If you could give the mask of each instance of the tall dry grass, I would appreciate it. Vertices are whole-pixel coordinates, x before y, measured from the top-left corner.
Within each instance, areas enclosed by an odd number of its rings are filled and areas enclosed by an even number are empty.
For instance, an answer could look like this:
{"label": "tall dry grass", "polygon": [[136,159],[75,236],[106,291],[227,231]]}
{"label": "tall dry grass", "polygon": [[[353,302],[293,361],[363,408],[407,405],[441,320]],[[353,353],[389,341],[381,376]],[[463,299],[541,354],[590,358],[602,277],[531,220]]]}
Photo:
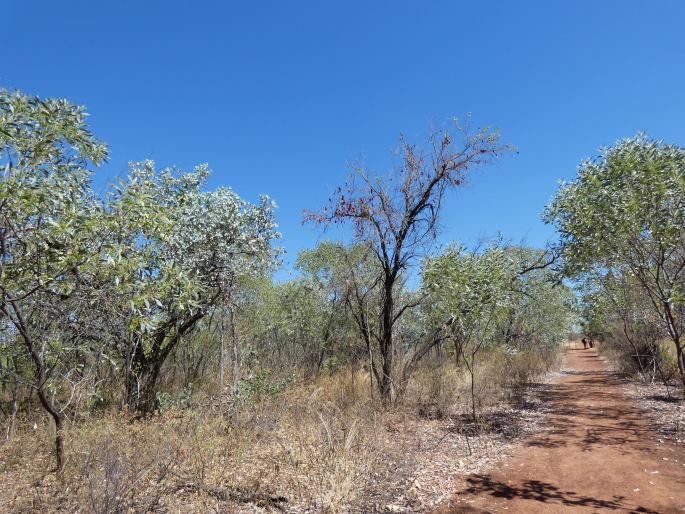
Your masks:
{"label": "tall dry grass", "polygon": [[[24,420],[16,437],[0,446],[0,503],[12,512],[145,512],[155,510],[172,512],[251,511],[256,504],[267,510],[285,505],[290,509],[329,512],[365,511],[368,500],[397,478],[412,461],[411,431],[426,419],[457,419],[469,411],[469,375],[449,359],[429,361],[417,371],[400,403],[392,410],[382,410],[373,396],[368,373],[345,370],[322,376],[313,381],[293,385],[278,393],[266,395],[236,407],[219,396],[198,393],[188,405],[174,407],[145,421],[115,412],[105,413],[69,425],[66,433],[68,460],[65,473],[58,479],[49,470],[52,465],[50,424],[39,422],[35,430]],[[549,370],[555,364],[555,355],[530,354],[508,355],[494,350],[483,354],[478,370],[476,396],[479,410],[495,409],[502,402],[510,401],[524,385]]]}

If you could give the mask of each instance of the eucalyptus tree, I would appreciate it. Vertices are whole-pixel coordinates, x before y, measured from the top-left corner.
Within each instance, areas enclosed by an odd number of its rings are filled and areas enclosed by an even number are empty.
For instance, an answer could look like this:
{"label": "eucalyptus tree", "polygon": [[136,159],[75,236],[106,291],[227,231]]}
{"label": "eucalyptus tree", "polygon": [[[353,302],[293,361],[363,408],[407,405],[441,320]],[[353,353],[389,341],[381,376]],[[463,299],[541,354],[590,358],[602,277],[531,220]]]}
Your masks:
{"label": "eucalyptus tree", "polygon": [[582,328],[584,333],[592,337],[601,338],[606,344],[611,345],[622,359],[619,363],[625,370],[631,373],[637,372],[641,377],[653,379],[660,376],[666,383],[673,375],[665,364],[661,349],[661,342],[668,338],[667,330],[656,314],[646,293],[634,276],[627,274],[615,275],[611,273],[601,275],[588,273],[578,287],[583,289],[582,302]]}
{"label": "eucalyptus tree", "polygon": [[685,149],[648,138],[641,134],[633,138],[620,141],[612,147],[601,149],[599,157],[581,162],[576,179],[561,186],[546,212],[545,219],[556,227],[560,234],[560,247],[564,257],[566,275],[576,277],[592,271],[600,275],[612,274],[633,277],[644,291],[654,312],[660,319],[674,346],[683,387],[685,388],[685,361],[683,343],[685,313]]}
{"label": "eucalyptus tree", "polygon": [[[304,219],[328,226],[334,223],[347,223],[354,228],[356,241],[370,249],[376,261],[376,277],[380,292],[380,307],[377,320],[367,328],[373,331],[372,337],[378,345],[380,358],[379,392],[385,404],[393,400],[396,387],[393,381],[396,325],[407,310],[417,307],[417,302],[401,302],[400,291],[406,272],[413,267],[435,240],[445,198],[449,191],[462,185],[474,169],[490,162],[508,148],[499,143],[498,134],[487,129],[479,130],[473,133],[455,123],[456,132],[433,132],[423,148],[400,140],[399,162],[387,176],[373,174],[362,168],[354,169],[345,186],[337,189],[330,201],[330,205],[319,212],[306,214]],[[425,355],[436,343],[437,338],[428,333],[417,349],[417,356]],[[365,328],[361,328],[362,335],[367,336]]]}
{"label": "eucalyptus tree", "polygon": [[107,318],[111,319],[116,347],[124,359],[126,372],[126,402],[132,409],[146,412],[154,409],[156,388],[164,362],[182,338],[217,305],[225,300],[237,276],[260,275],[271,266],[277,250],[271,244],[277,235],[273,203],[264,195],[258,204],[249,204],[228,188],[207,191],[202,188],[210,171],[203,165],[188,173],[172,169],[157,170],[152,161],[131,164],[128,178],[115,188],[109,198],[107,223],[113,236],[107,244],[103,257],[105,273],[110,280],[112,305],[105,305]]}
{"label": "eucalyptus tree", "polygon": [[320,371],[332,338],[335,312],[324,291],[312,281],[305,278],[299,278],[274,285],[279,308],[265,315],[271,318],[270,322],[274,325],[281,341],[288,341],[290,350],[290,363],[294,364],[300,360],[309,368],[313,369],[317,375]]}
{"label": "eucalyptus tree", "polygon": [[538,349],[554,349],[563,341],[572,327],[575,309],[573,292],[567,286],[558,283],[556,271],[551,268],[557,257],[548,251],[504,244],[500,241],[494,241],[484,248],[469,250],[460,245],[449,246],[441,255],[427,259],[422,270],[423,286],[428,298],[423,307],[429,323],[436,327],[447,317],[453,318],[448,338],[453,343],[456,365],[465,364],[471,377],[472,415],[476,419],[475,400],[476,357],[487,346],[499,346],[511,351],[534,351]]}
{"label": "eucalyptus tree", "polygon": [[502,249],[512,261],[515,270],[511,284],[511,299],[502,319],[497,327],[499,341],[513,349],[530,350],[537,348],[554,349],[567,338],[577,318],[576,296],[570,287],[558,280],[557,271],[552,266],[557,259],[549,251],[520,246],[507,246]]}
{"label": "eucalyptus tree", "polygon": [[434,325],[439,326],[446,317],[453,319],[449,335],[454,344],[457,363],[463,362],[468,369],[471,379],[471,403],[473,420],[477,418],[475,390],[477,356],[482,349],[492,342],[498,320],[502,318],[512,299],[512,286],[516,276],[515,264],[501,247],[494,245],[482,251],[468,251],[462,246],[456,245],[448,248],[443,254],[426,260],[423,271],[423,285],[428,294],[427,310]]}
{"label": "eucalyptus tree", "polygon": [[[381,377],[373,355],[372,326],[378,312],[379,284],[375,270],[375,260],[367,247],[358,244],[347,246],[339,242],[324,241],[312,249],[300,252],[296,264],[297,269],[314,284],[328,299],[330,313],[329,322],[331,327],[328,332],[334,331],[327,339],[329,348],[336,341],[340,350],[348,353],[353,366],[360,355],[368,355],[372,385],[374,374],[377,379]],[[359,337],[351,337],[349,333],[355,326],[361,334],[364,347],[360,348],[355,344]]]}
{"label": "eucalyptus tree", "polygon": [[3,169],[0,179],[0,310],[8,333],[2,338],[16,341],[31,362],[33,369],[32,385],[42,406],[54,421],[57,470],[61,471],[64,466],[62,430],[63,416],[56,399],[49,392],[52,371],[57,370],[66,345],[60,336],[61,326],[74,318],[73,310],[64,306],[85,286],[81,274],[98,259],[100,238],[96,237],[102,210],[90,190],[90,168],[104,160],[107,155],[106,147],[95,139],[87,128],[85,109],[60,99],[45,99],[2,90],[0,94],[0,163]]}

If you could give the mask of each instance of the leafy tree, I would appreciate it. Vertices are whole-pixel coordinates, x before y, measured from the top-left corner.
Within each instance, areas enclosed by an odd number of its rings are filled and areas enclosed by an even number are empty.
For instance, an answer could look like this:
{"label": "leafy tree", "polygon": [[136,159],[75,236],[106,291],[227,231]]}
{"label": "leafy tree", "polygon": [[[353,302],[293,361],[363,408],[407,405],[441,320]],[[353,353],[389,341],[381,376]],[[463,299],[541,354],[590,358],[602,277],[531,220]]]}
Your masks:
{"label": "leafy tree", "polygon": [[471,378],[471,395],[472,417],[476,419],[475,387],[477,356],[485,347],[498,345],[514,351],[530,351],[539,348],[555,348],[565,338],[571,328],[573,307],[573,295],[568,287],[555,283],[555,275],[550,266],[556,259],[546,251],[514,246],[506,246],[497,240],[485,248],[469,251],[461,245],[450,246],[443,254],[426,260],[423,269],[423,286],[429,298],[424,306],[432,326],[438,326],[446,317],[453,320],[448,335],[454,345],[457,364],[465,363]]}
{"label": "leafy tree", "polygon": [[[366,353],[369,357],[371,372],[375,374],[376,378],[380,376],[374,361],[371,323],[377,310],[379,288],[375,270],[375,261],[368,249],[362,245],[347,246],[336,242],[324,241],[312,250],[305,250],[300,253],[296,264],[297,268],[319,288],[329,303],[331,327],[338,345],[347,345],[340,349],[350,354],[353,364],[360,354]],[[358,348],[355,344],[356,338],[350,336],[349,332],[355,325],[363,336],[364,348]],[[327,341],[333,342],[330,336]]]}
{"label": "leafy tree", "polygon": [[2,90],[0,96],[0,162],[4,170],[0,177],[0,312],[4,317],[9,336],[22,346],[33,367],[33,385],[42,406],[54,421],[57,470],[62,471],[64,464],[62,431],[63,416],[59,406],[48,392],[52,372],[58,369],[65,347],[59,333],[63,324],[74,319],[74,313],[64,305],[85,286],[80,274],[97,259],[99,248],[98,238],[94,237],[102,209],[90,191],[90,166],[100,163],[107,155],[106,147],[97,141],[87,129],[85,109],[59,99],[44,99]]}
{"label": "leafy tree", "polygon": [[[381,300],[377,321],[359,329],[366,338],[372,330],[372,338],[378,343],[380,358],[379,392],[385,404],[393,400],[395,389],[393,380],[396,325],[407,310],[416,307],[416,303],[400,301],[400,290],[404,275],[435,240],[442,207],[447,192],[462,185],[474,168],[489,163],[508,148],[499,144],[498,134],[485,129],[473,133],[455,124],[457,134],[462,135],[461,141],[455,142],[450,132],[434,132],[423,149],[402,140],[400,144],[400,161],[388,176],[373,175],[366,170],[357,167],[349,178],[344,189],[339,187],[328,206],[318,213],[306,213],[305,220],[327,225],[334,223],[348,223],[354,227],[356,240],[372,252],[377,262],[376,274]],[[440,337],[428,333],[409,362],[414,363],[429,351]],[[414,367],[411,363],[402,374],[404,380]]]}
{"label": "leafy tree", "polygon": [[288,341],[292,342],[293,355],[290,360],[294,362],[296,354],[303,359],[307,366],[314,369],[316,374],[321,370],[326,354],[332,341],[333,327],[336,312],[326,296],[325,291],[314,282],[305,278],[301,278],[275,285],[279,309],[266,314],[272,318],[271,323],[275,323],[281,341]]}
{"label": "leafy tree", "polygon": [[467,252],[464,247],[456,246],[449,248],[439,257],[427,260],[423,274],[424,286],[428,292],[430,316],[438,326],[447,317],[453,320],[449,334],[455,345],[455,355],[458,360],[461,358],[467,367],[471,378],[471,393],[472,417],[476,420],[475,380],[476,372],[476,358],[481,349],[492,340],[497,318],[502,316],[511,299],[512,284],[515,271],[512,262],[501,248],[495,245],[481,252]]}
{"label": "leafy tree", "polygon": [[108,244],[103,258],[110,281],[111,305],[106,305],[108,317],[115,319],[113,334],[117,348],[125,361],[127,374],[126,401],[132,409],[147,412],[154,408],[155,390],[163,363],[182,338],[216,305],[224,301],[237,277],[263,273],[272,264],[275,251],[271,244],[276,235],[272,202],[265,196],[258,205],[249,204],[229,189],[223,188],[212,191],[201,190],[209,172],[206,166],[199,166],[190,174],[168,169],[157,171],[151,161],[132,164],[129,177],[110,197],[107,221],[114,236]]}
{"label": "leafy tree", "polygon": [[612,147],[602,149],[598,158],[582,162],[575,181],[562,185],[546,212],[545,221],[555,225],[560,234],[560,246],[565,262],[565,271],[568,276],[577,277],[591,271],[601,275],[609,274],[634,278],[646,294],[652,307],[668,333],[674,346],[681,378],[685,389],[685,359],[683,353],[683,333],[685,314],[684,278],[685,270],[685,149],[650,139],[643,135],[621,141]]}
{"label": "leafy tree", "polygon": [[600,274],[588,274],[579,285],[583,292],[582,299],[582,324],[583,332],[595,338],[600,338],[606,343],[613,346],[623,359],[619,363],[627,372],[637,372],[641,377],[654,379],[658,376],[667,384],[673,375],[665,364],[661,348],[661,341],[669,337],[664,325],[659,319],[646,293],[634,276],[626,274],[616,276],[612,273]]}
{"label": "leafy tree", "polygon": [[557,260],[556,256],[548,251],[519,246],[506,246],[502,249],[513,264],[515,272],[511,285],[511,300],[498,327],[498,339],[508,347],[520,350],[529,350],[537,348],[556,348],[562,342],[566,340],[576,320],[576,298],[571,288],[559,281],[555,270],[552,266]]}

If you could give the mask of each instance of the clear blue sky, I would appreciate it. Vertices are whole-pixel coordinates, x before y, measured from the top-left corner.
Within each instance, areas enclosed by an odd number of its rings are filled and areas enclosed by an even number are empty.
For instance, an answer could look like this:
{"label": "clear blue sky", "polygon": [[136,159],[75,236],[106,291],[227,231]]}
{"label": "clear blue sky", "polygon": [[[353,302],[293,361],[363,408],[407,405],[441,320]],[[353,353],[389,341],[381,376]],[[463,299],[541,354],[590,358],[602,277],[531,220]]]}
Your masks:
{"label": "clear blue sky", "polygon": [[423,138],[429,126],[471,112],[476,123],[498,126],[504,140],[518,146],[519,152],[476,174],[469,187],[451,196],[445,211],[443,241],[457,239],[468,242],[498,233],[539,246],[554,235],[539,219],[560,178],[571,178],[581,158],[594,154],[597,148],[642,130],[670,142],[685,145],[685,2],[613,0],[571,1],[340,1],[182,2],[168,1],[56,1],[6,0],[0,5],[3,37],[0,85],[44,96],[66,97],[89,108],[93,131],[111,146],[111,161],[98,173],[98,187],[125,171],[127,161],[152,158],[162,165],[190,166],[207,161],[214,170],[210,185],[228,185],[251,201],[263,192],[275,198],[288,261],[302,248],[314,245],[321,233],[300,223],[302,209],[322,207],[332,189],[345,179],[347,162],[362,159],[373,169],[384,170],[400,132],[412,140]]}

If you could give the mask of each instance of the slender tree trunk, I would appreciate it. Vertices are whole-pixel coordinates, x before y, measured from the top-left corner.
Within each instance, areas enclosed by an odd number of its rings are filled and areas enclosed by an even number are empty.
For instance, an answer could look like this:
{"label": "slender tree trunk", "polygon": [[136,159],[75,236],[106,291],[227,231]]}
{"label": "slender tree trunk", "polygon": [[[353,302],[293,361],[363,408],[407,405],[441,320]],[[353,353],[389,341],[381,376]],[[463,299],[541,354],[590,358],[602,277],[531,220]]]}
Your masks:
{"label": "slender tree trunk", "polygon": [[63,438],[62,434],[63,424],[63,416],[55,404],[48,397],[45,390],[45,385],[47,380],[46,369],[41,353],[36,347],[36,344],[29,331],[29,327],[17,302],[11,301],[9,304],[15,316],[10,316],[8,304],[1,305],[1,309],[18,331],[30,356],[34,366],[35,376],[35,388],[41,404],[46,412],[52,417],[55,427],[55,443],[56,469],[57,473],[61,474],[64,469],[65,464]]}
{"label": "slender tree trunk", "polygon": [[223,391],[225,382],[225,346],[224,323],[224,319],[222,315],[219,328],[220,348],[219,378],[221,391]]}
{"label": "slender tree trunk", "polygon": [[147,359],[142,349],[142,341],[138,339],[134,339],[132,348],[128,350],[126,356],[127,368],[125,384],[125,393],[124,404],[127,405],[130,412],[135,412],[139,410],[140,401],[142,386],[142,375],[148,366]]}
{"label": "slender tree trunk", "polygon": [[370,345],[367,341],[367,347],[369,358],[369,370],[370,390],[370,394],[372,402],[375,398],[374,377],[375,364],[373,358],[373,353]]}
{"label": "slender tree trunk", "polygon": [[53,419],[55,427],[55,439],[56,469],[58,474],[61,474],[65,467],[64,450],[62,430],[63,430],[63,418],[61,413],[57,409],[53,403],[48,399],[44,389],[41,386],[37,391],[39,399],[45,410],[50,414]]}
{"label": "slender tree trunk", "polygon": [[315,377],[319,376],[325,360],[325,348],[322,348],[320,352],[317,360],[317,364],[316,368]]}
{"label": "slender tree trunk", "polygon": [[[392,402],[392,368],[393,358],[392,351],[386,346],[382,353],[382,373],[379,392],[383,403],[387,405]],[[392,346],[392,341],[384,344]]]}
{"label": "slender tree trunk", "polygon": [[[16,422],[19,406],[19,379],[15,376],[12,381],[12,407],[7,433],[7,440],[11,440],[16,434]],[[17,356],[13,356],[12,364],[16,374],[19,367]],[[6,382],[3,382],[3,391],[6,386]]]}
{"label": "slender tree trunk", "polygon": [[468,359],[463,359],[467,363],[467,367],[470,374],[470,388],[471,402],[472,418],[475,424],[477,421],[476,398],[475,391],[475,373],[476,357],[475,352],[471,355],[471,361],[469,365]]}
{"label": "slender tree trunk", "polygon": [[675,316],[668,301],[664,301],[662,302],[664,309],[665,319],[667,323],[668,330],[672,340],[676,348],[676,358],[680,377],[683,389],[683,393],[685,396],[685,362],[683,354],[683,349],[681,341],[681,334],[676,324]]}
{"label": "slender tree trunk", "polygon": [[9,422],[7,434],[7,441],[11,440],[16,434],[16,420],[18,412],[18,385],[16,379],[13,384],[12,393],[12,409]]}
{"label": "slender tree trunk", "polygon": [[628,333],[627,323],[625,317],[621,316],[623,324],[623,331],[626,338],[629,343],[633,349],[641,372],[644,377],[645,374],[644,367],[641,356],[637,347]]}
{"label": "slender tree trunk", "polygon": [[455,357],[455,365],[458,369],[461,364],[461,360],[463,360],[463,347],[464,343],[463,339],[461,335],[457,335],[454,339]]}
{"label": "slender tree trunk", "polygon": [[676,356],[678,367],[679,372],[683,388],[683,392],[685,395],[685,357],[684,353],[683,348],[679,341],[676,344]]}
{"label": "slender tree trunk", "polygon": [[382,372],[379,391],[383,404],[388,405],[392,403],[393,395],[392,373],[393,369],[393,355],[394,351],[393,342],[393,320],[394,310],[393,289],[393,280],[386,277],[384,292],[382,316],[381,350],[382,364]]}
{"label": "slender tree trunk", "polygon": [[352,358],[350,363],[351,373],[351,385],[353,394],[356,394],[355,374],[355,362],[354,358]]}
{"label": "slender tree trunk", "polygon": [[240,367],[239,345],[236,332],[234,314],[232,307],[229,311],[230,315],[230,332],[232,348],[232,383],[231,392],[234,397],[238,394]]}
{"label": "slender tree trunk", "polygon": [[43,407],[53,419],[55,427],[55,441],[56,469],[58,474],[61,474],[64,469],[65,464],[62,428],[63,430],[63,417],[54,403],[48,397],[45,390],[45,383],[47,379],[45,371],[45,367],[41,357],[35,349],[31,349],[31,354],[36,370],[36,389],[40,402]]}

